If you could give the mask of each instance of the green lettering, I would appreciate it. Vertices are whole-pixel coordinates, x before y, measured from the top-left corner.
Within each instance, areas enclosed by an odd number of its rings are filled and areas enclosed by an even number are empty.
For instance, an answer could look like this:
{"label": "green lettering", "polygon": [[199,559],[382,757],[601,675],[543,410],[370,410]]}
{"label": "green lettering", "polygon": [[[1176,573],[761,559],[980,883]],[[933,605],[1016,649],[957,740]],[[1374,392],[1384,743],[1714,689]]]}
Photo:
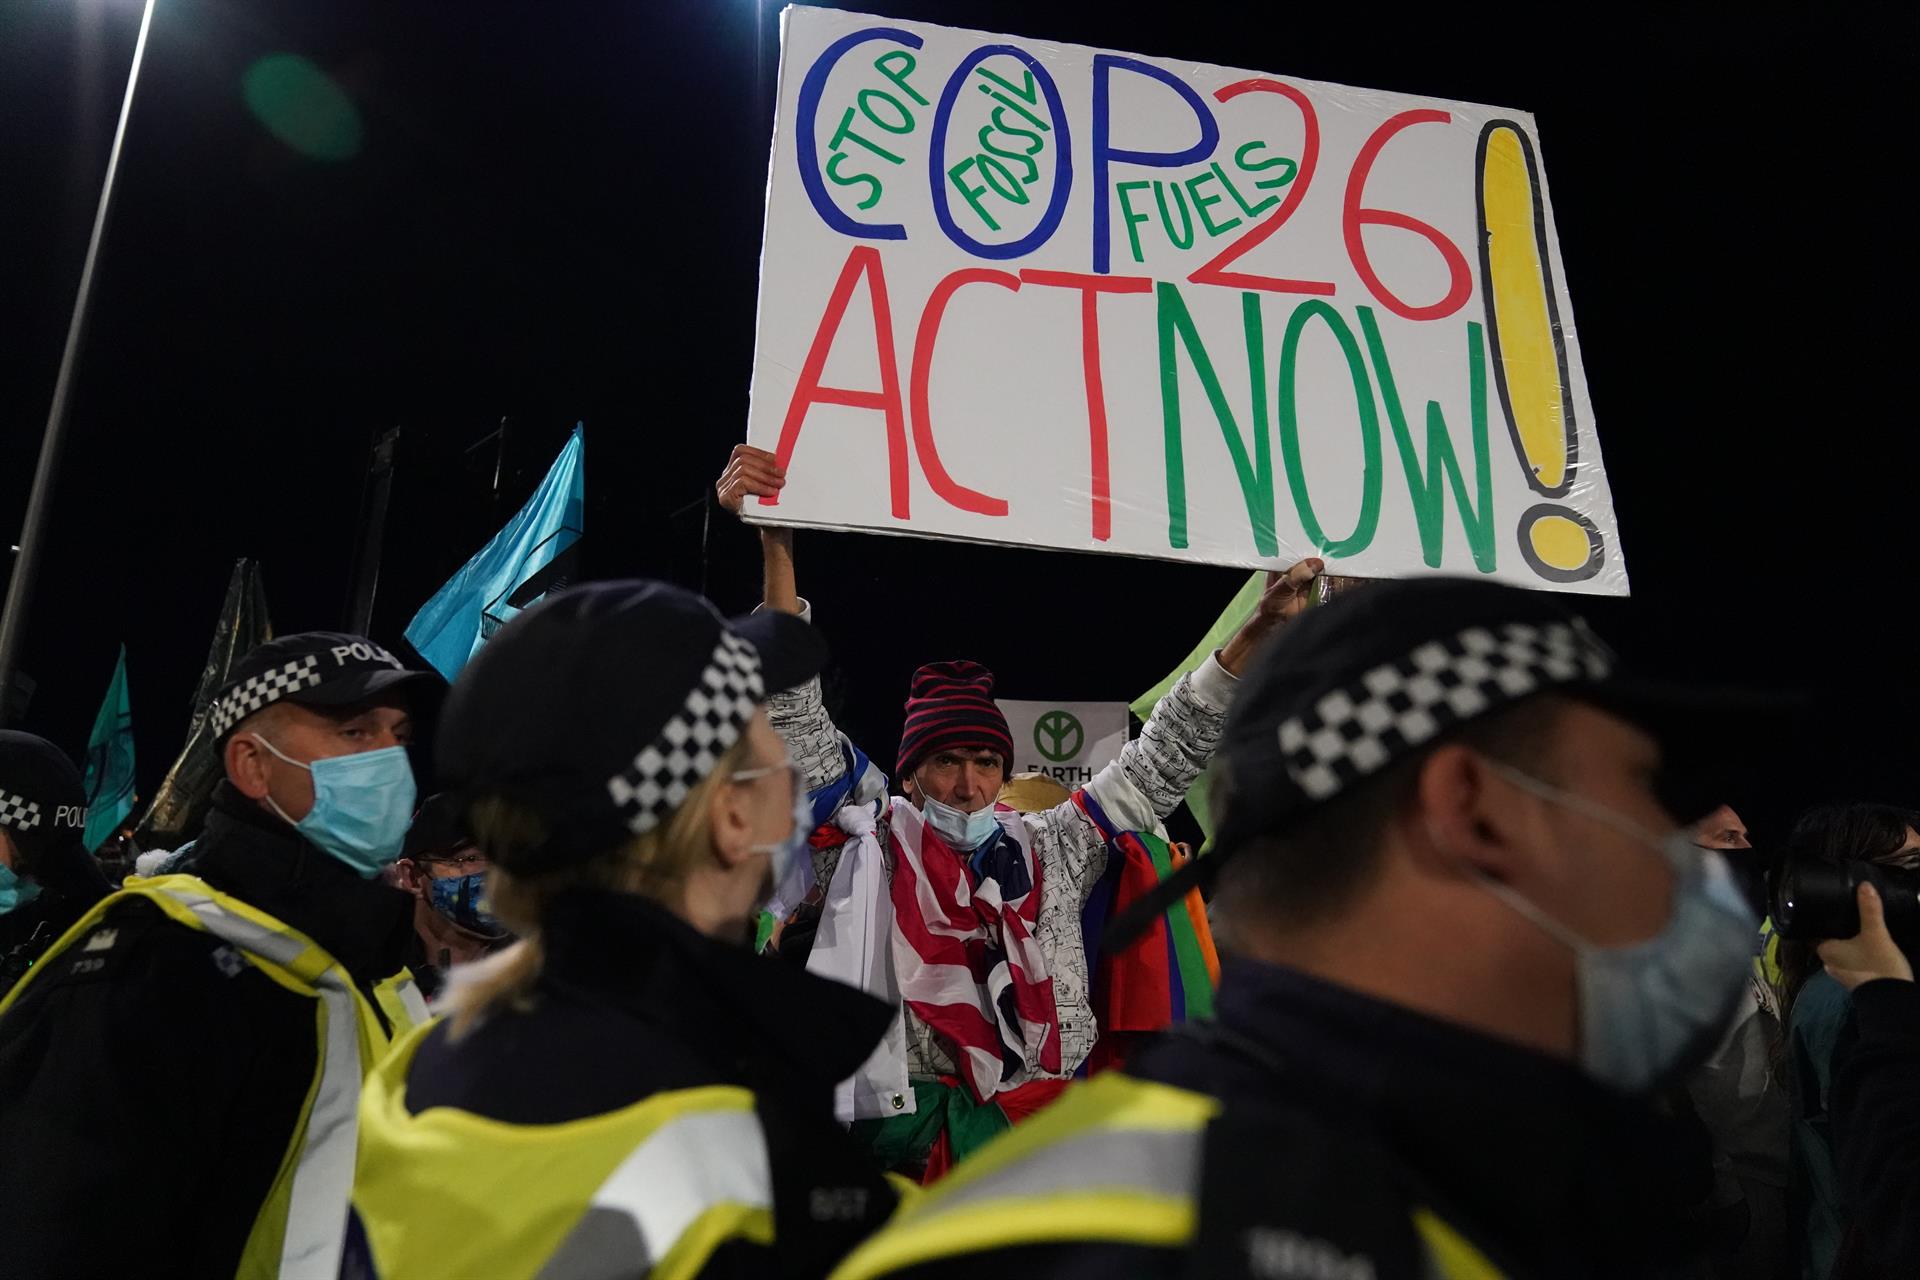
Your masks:
{"label": "green lettering", "polygon": [[1443,561],[1445,497],[1441,473],[1452,491],[1472,558],[1479,571],[1490,574],[1496,567],[1492,474],[1488,453],[1485,366],[1481,325],[1470,321],[1467,326],[1470,369],[1470,424],[1477,479],[1477,501],[1471,501],[1439,402],[1427,401],[1427,442],[1424,473],[1405,416],[1383,342],[1371,307],[1359,306],[1357,312],[1404,469],[1418,527],[1425,564],[1438,568]]}
{"label": "green lettering", "polygon": [[1210,206],[1224,202],[1221,195],[1202,197],[1198,185],[1214,178],[1212,172],[1197,174],[1186,181],[1185,186],[1192,197],[1194,210],[1210,237],[1219,235],[1241,224],[1241,220],[1236,217],[1217,227],[1206,211]]}
{"label": "green lettering", "polygon": [[977,165],[981,157],[971,155],[948,170],[948,175],[950,179],[989,229],[996,231],[1001,229],[999,225],[984,207],[979,198],[989,189],[986,185],[975,188],[967,186],[960,176],[968,167]]}
{"label": "green lettering", "polygon": [[1038,179],[1039,165],[1031,158],[1032,152],[1007,151],[993,144],[992,137],[994,130],[989,126],[983,126],[978,133],[979,144],[985,152],[1011,160],[1025,167],[1025,176],[1018,179],[1021,183],[1030,183]]}
{"label": "green lettering", "polygon": [[1001,161],[984,156],[976,156],[978,170],[995,192],[1012,203],[1023,205],[1029,203],[1029,194]]}
{"label": "green lettering", "polygon": [[899,164],[904,162],[904,158],[894,154],[853,132],[850,126],[856,113],[855,108],[849,107],[844,114],[839,127],[830,140],[829,146],[832,151],[839,153],[843,140],[852,140],[892,163]]}
{"label": "green lettering", "polygon": [[863,210],[870,209],[880,200],[883,190],[880,180],[872,174],[862,173],[843,175],[839,173],[838,166],[849,158],[845,152],[833,152],[824,167],[829,179],[838,185],[853,185],[864,182],[870,186],[868,197],[859,202],[858,207]]}
{"label": "green lettering", "polygon": [[1257,181],[1254,185],[1258,188],[1266,189],[1284,186],[1291,182],[1297,174],[1298,164],[1290,158],[1282,156],[1274,156],[1256,163],[1246,160],[1247,153],[1255,148],[1266,149],[1266,142],[1255,140],[1242,145],[1235,153],[1236,164],[1242,169],[1251,172],[1261,171],[1279,165],[1286,165],[1285,174]]}
{"label": "green lettering", "polygon": [[[901,134],[910,133],[914,126],[912,114],[907,107],[891,94],[878,89],[866,89],[859,93],[856,100],[860,110],[874,125],[890,133]],[[870,99],[885,100],[898,113],[899,125],[893,125],[879,119],[869,104]]]}
{"label": "green lettering", "polygon": [[1167,184],[1156,180],[1152,184],[1163,225],[1174,248],[1184,250],[1192,247],[1195,237],[1191,214],[1187,206],[1183,188],[1177,183],[1172,185],[1176,204],[1181,212],[1184,231],[1184,241],[1181,235],[1175,232],[1166,204],[1165,195]]}
{"label": "green lettering", "polygon": [[1263,198],[1258,204],[1250,206],[1216,160],[1210,167],[1245,215],[1249,218],[1255,218],[1263,211],[1279,202],[1280,197],[1270,195]]}
{"label": "green lettering", "polygon": [[[1031,171],[1030,176],[1023,178],[1022,182],[1032,182],[1038,177],[1038,164],[1030,159],[1045,149],[1045,140],[1037,133],[1007,124],[1003,117],[1004,107],[996,105],[991,114],[991,127],[983,126],[978,135],[983,149],[993,154],[1025,163]],[[995,132],[1025,139],[1032,144],[1023,151],[1012,151],[1001,148],[988,141],[989,135]]]}
{"label": "green lettering", "polygon": [[[980,92],[988,95],[1027,119],[1037,128],[1042,131],[1050,131],[1050,125],[1004,94],[994,90],[985,85],[978,85]],[[982,75],[991,75],[983,69]],[[998,81],[999,77],[992,77]]]}
{"label": "green lettering", "polygon": [[[907,77],[915,70],[917,63],[915,56],[907,50],[896,49],[882,55],[872,64],[882,76],[893,82],[902,91],[923,107],[932,104],[907,83]],[[890,64],[897,62],[901,65],[898,71],[891,69]]]}
{"label": "green lettering", "polygon": [[1023,69],[1024,86],[1018,87],[982,65],[977,68],[978,74],[1019,97],[1031,105],[1038,105],[1038,93],[1035,81],[1031,69]]}
{"label": "green lettering", "polygon": [[1120,203],[1134,261],[1138,263],[1144,262],[1137,227],[1148,220],[1148,215],[1135,212],[1128,199],[1129,190],[1146,189],[1150,184],[1146,180],[1117,183],[1115,189]]}
{"label": "green lettering", "polygon": [[[1381,446],[1378,418],[1364,360],[1352,331],[1332,307],[1318,298],[1301,303],[1293,312],[1283,338],[1276,412],[1281,450],[1290,491],[1306,537],[1329,558],[1355,555],[1367,548],[1376,532],[1381,502]],[[1342,539],[1329,539],[1315,515],[1307,489],[1300,449],[1296,396],[1299,342],[1308,322],[1316,318],[1323,320],[1342,348],[1352,380],[1360,420],[1363,463],[1361,508],[1353,531]]]}
{"label": "green lettering", "polygon": [[1160,281],[1156,286],[1165,461],[1167,475],[1170,547],[1178,549],[1188,546],[1185,482],[1175,338],[1183,345],[1215,415],[1231,457],[1243,495],[1257,553],[1265,558],[1277,555],[1273,474],[1269,438],[1262,323],[1257,293],[1243,293],[1243,315],[1252,389],[1252,459],[1188,310],[1175,284]]}

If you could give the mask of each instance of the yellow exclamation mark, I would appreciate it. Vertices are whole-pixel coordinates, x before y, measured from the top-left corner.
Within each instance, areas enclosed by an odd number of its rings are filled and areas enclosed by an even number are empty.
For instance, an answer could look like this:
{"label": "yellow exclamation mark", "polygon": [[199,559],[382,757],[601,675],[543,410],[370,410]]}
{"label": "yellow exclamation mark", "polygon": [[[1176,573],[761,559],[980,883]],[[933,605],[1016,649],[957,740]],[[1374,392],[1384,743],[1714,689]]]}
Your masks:
{"label": "yellow exclamation mark", "polygon": [[[1516,122],[1496,119],[1484,127],[1479,138],[1477,173],[1482,281],[1496,386],[1514,446],[1531,487],[1545,498],[1563,498],[1573,490],[1578,460],[1578,439],[1569,392],[1565,345],[1554,294],[1538,168],[1529,137]],[[1575,582],[1596,576],[1604,560],[1604,543],[1598,528],[1584,515],[1557,502],[1541,502],[1524,511],[1517,530],[1520,553],[1534,571],[1548,581]]]}

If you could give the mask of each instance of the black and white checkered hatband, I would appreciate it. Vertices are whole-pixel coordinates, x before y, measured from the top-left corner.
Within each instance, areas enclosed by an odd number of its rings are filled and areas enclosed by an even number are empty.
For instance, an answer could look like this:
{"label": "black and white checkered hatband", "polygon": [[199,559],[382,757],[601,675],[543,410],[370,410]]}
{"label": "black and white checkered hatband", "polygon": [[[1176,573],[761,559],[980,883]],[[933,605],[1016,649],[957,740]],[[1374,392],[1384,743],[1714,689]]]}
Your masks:
{"label": "black and white checkered hatband", "polygon": [[218,739],[247,717],[293,693],[321,684],[318,655],[309,654],[250,678],[215,701],[208,712],[214,735]]}
{"label": "black and white checkered hatband", "polygon": [[1581,621],[1470,627],[1453,636],[1424,643],[1400,659],[1368,670],[1356,682],[1321,696],[1307,713],[1282,722],[1277,733],[1287,772],[1301,791],[1314,800],[1326,800],[1457,725],[1557,684],[1606,678],[1614,668],[1613,654]]}
{"label": "black and white checkered hatband", "polygon": [[751,644],[724,629],[697,684],[652,742],[638,753],[630,766],[607,781],[608,792],[634,835],[645,834],[680,806],[737,740],[765,694],[759,656]]}
{"label": "black and white checkered hatband", "polygon": [[0,826],[23,832],[34,830],[40,825],[42,818],[41,806],[36,802],[0,789]]}

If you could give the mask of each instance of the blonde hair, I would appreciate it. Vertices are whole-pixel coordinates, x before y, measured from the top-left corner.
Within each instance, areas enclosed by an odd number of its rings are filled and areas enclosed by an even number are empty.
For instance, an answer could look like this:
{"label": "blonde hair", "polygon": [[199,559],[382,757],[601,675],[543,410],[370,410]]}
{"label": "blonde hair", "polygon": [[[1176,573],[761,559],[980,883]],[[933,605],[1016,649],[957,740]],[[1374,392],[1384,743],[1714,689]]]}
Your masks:
{"label": "blonde hair", "polygon": [[457,1040],[489,1013],[501,1008],[525,1009],[546,962],[542,925],[549,904],[565,890],[582,888],[640,896],[672,908],[681,886],[711,853],[710,801],[716,789],[749,765],[749,744],[744,733],[663,823],[584,862],[537,873],[511,873],[502,864],[546,841],[548,826],[534,813],[495,796],[480,799],[470,813],[470,827],[477,844],[494,861],[486,882],[490,912],[519,935],[517,941],[493,956],[452,972],[445,1001],[451,1018],[450,1037]]}

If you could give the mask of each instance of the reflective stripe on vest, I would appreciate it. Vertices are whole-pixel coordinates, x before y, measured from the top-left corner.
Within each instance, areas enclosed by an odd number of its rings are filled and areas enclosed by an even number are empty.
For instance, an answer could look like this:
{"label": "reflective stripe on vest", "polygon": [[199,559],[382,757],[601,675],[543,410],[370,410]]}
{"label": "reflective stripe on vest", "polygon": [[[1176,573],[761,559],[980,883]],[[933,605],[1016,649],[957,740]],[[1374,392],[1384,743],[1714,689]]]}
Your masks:
{"label": "reflective stripe on vest", "polygon": [[768,1247],[774,1243],[771,1163],[751,1092],[736,1086],[714,1085],[662,1092],[611,1112],[548,1124],[517,1124],[441,1105],[413,1113],[406,1108],[407,1081],[428,1027],[405,1037],[372,1072],[361,1097],[358,1167],[354,1200],[373,1274],[391,1280],[462,1280],[481,1275],[493,1280],[571,1280],[648,1274],[652,1280],[697,1276],[719,1246],[734,1239]]}
{"label": "reflective stripe on vest", "polygon": [[920,1199],[903,1206],[888,1226],[852,1252],[833,1275],[834,1280],[868,1280],[903,1268],[976,1251],[1050,1242],[1104,1241],[1152,1247],[1181,1248],[1192,1238],[1197,1218],[1193,1192],[1198,1183],[1205,1127],[1221,1109],[1217,1099],[1111,1072],[1069,1089],[1056,1104],[986,1146]]}
{"label": "reflective stripe on vest", "polygon": [[[871,1280],[941,1259],[1036,1244],[1096,1241],[1152,1248],[1184,1249],[1195,1239],[1206,1128],[1221,1108],[1211,1097],[1110,1072],[1071,1089],[1049,1109],[993,1142],[915,1202],[905,1204],[887,1226],[847,1256],[830,1280]],[[1432,1280],[1501,1280],[1501,1275],[1474,1246],[1428,1208],[1415,1207],[1411,1221],[1423,1247],[1425,1275]]]}
{"label": "reflective stripe on vest", "polygon": [[1480,1251],[1449,1224],[1425,1207],[1417,1207],[1413,1212],[1413,1223],[1425,1249],[1427,1276],[1434,1280],[1504,1280],[1504,1276]]}
{"label": "reflective stripe on vest", "polygon": [[658,1127],[623,1159],[594,1193],[583,1216],[539,1273],[539,1280],[606,1280],[646,1273],[655,1279],[696,1274],[718,1243],[740,1233],[751,1216],[766,1215],[763,1243],[771,1243],[772,1174],[764,1135],[753,1109],[753,1096],[742,1089],[714,1089],[713,1109],[691,1111]]}
{"label": "reflective stripe on vest", "polygon": [[[356,1113],[363,1073],[390,1043],[373,1009],[332,956],[295,929],[188,874],[129,879],[123,889],[95,906],[48,954],[47,960],[90,931],[110,909],[126,897],[144,897],[177,923],[215,936],[244,953],[256,969],[287,990],[319,1002],[316,1077],[279,1174],[253,1226],[241,1259],[240,1274],[330,1280],[337,1276],[355,1158]],[[426,1009],[409,977],[395,976],[376,988],[383,1006],[401,1011],[409,1021],[394,1020],[394,1034],[408,1030],[415,1010],[423,1021]],[[43,961],[34,975],[50,969]]]}

